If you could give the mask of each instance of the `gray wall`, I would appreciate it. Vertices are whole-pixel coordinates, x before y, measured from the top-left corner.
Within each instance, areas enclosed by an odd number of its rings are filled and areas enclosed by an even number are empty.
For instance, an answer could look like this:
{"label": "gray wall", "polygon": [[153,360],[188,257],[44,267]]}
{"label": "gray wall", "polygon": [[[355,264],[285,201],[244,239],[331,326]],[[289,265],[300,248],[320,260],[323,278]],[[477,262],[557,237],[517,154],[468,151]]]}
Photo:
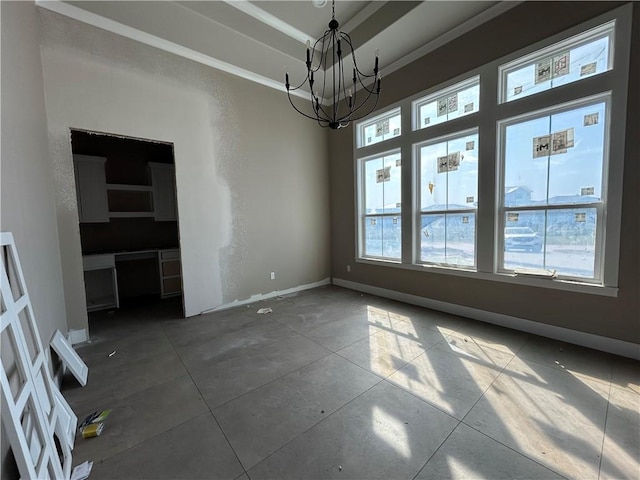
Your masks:
{"label": "gray wall", "polygon": [[[640,56],[640,5],[635,4],[633,10],[632,64],[630,72],[624,174],[622,237],[620,248],[619,295],[614,298],[422,272],[355,263],[355,211],[353,141],[353,128],[332,132],[330,139],[332,277],[520,318],[640,344],[640,284],[638,248],[639,244],[639,198],[638,193],[640,162],[637,155],[640,150],[639,122],[640,110],[638,60]],[[596,16],[621,4],[612,2],[526,2],[384,78],[383,85],[382,108],[543,39]],[[351,264],[351,273],[346,272],[346,264]]]}
{"label": "gray wall", "polygon": [[[46,345],[57,328],[66,333],[67,329],[55,209],[51,166],[49,160],[42,72],[38,40],[36,6],[30,2],[4,2],[0,3],[1,15],[1,81],[2,95],[1,134],[2,138],[0,171],[2,197],[0,225],[2,232],[13,232],[42,342]],[[9,478],[16,475],[7,471],[14,463],[6,460],[8,448],[3,427],[1,448],[2,468],[0,476]]]}
{"label": "gray wall", "polygon": [[[75,328],[86,328],[87,320],[83,290],[81,255],[69,130],[75,128],[173,143],[174,147],[185,307],[187,316],[279,291],[329,280],[329,206],[327,133],[312,122],[303,122],[287,103],[285,94],[45,10],[40,11],[41,48],[50,146],[55,175],[56,204],[69,323]],[[276,273],[276,280],[270,280],[271,271]]]}

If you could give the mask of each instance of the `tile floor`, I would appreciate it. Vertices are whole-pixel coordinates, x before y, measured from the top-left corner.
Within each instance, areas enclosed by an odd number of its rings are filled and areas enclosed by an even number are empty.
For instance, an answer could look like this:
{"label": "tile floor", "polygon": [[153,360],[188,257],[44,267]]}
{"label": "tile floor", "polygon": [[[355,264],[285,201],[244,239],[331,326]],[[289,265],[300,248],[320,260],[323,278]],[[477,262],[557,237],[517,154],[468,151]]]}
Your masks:
{"label": "tile floor", "polygon": [[[225,479],[313,479],[574,478],[579,479],[640,478],[640,362],[331,286],[186,320],[180,318],[180,306],[174,300],[91,315],[90,324],[92,342],[77,349],[89,367],[89,384],[83,389],[66,377],[62,391],[80,418],[97,409],[112,408],[101,437],[75,440],[74,462],[95,461],[91,480],[106,478]],[[256,310],[268,306],[274,312],[260,316]]]}

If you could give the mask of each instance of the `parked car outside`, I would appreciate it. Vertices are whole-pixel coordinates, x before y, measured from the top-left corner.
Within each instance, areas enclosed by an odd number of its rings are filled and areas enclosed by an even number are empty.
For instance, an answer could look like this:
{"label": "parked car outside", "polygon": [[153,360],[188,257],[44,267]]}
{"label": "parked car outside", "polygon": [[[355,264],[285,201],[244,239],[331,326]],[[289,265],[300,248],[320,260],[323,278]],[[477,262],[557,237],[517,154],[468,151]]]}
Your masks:
{"label": "parked car outside", "polygon": [[542,251],[542,240],[535,231],[528,227],[505,227],[504,242],[505,251],[520,249],[525,251],[540,252]]}

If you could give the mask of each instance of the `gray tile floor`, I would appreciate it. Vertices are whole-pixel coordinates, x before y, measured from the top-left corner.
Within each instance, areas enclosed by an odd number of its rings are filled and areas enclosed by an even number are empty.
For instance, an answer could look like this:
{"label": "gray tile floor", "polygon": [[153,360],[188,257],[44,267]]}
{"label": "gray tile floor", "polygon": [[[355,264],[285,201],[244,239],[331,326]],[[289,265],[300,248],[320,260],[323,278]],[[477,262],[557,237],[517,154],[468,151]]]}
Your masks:
{"label": "gray tile floor", "polygon": [[[575,478],[640,478],[640,362],[331,286],[186,320],[180,318],[179,303],[171,301],[93,314],[90,321],[92,342],[77,349],[89,367],[89,384],[82,389],[67,377],[62,391],[80,418],[97,409],[112,408],[101,437],[75,440],[74,462],[95,461],[91,480],[104,478],[267,479],[306,478],[310,479]],[[268,306],[274,312],[260,316],[256,310]]]}

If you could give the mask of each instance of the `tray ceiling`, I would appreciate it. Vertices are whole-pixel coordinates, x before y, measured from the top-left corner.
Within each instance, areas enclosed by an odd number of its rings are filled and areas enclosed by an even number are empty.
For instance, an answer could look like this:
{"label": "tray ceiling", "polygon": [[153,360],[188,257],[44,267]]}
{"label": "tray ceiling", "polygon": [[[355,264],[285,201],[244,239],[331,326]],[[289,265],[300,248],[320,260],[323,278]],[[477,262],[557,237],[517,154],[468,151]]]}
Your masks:
{"label": "tray ceiling", "polygon": [[[331,17],[331,1],[320,7],[313,5],[319,1],[248,1],[244,0],[212,1],[55,1],[43,0],[36,2],[39,6],[171,52],[268,86],[284,91],[284,72],[289,71],[293,82],[304,77],[306,69],[304,63],[306,39],[313,43],[326,29]],[[382,76],[386,75],[519,3],[511,1],[336,1],[336,17],[342,30],[350,34],[353,40],[359,65],[367,70],[372,68],[375,49],[379,49]]]}

